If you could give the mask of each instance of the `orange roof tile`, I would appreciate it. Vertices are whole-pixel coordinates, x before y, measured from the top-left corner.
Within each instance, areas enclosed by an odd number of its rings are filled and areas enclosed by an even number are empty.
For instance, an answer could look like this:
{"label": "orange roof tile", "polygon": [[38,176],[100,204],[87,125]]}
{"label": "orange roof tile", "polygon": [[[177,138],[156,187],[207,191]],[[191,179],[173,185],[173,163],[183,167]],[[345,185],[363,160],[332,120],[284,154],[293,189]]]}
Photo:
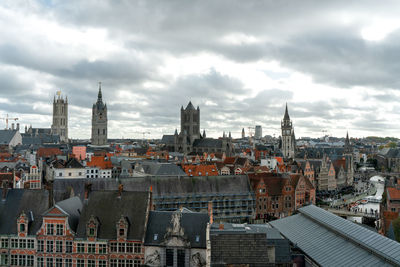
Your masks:
{"label": "orange roof tile", "polygon": [[105,157],[103,156],[92,156],[90,162],[87,162],[87,166],[92,167],[97,167],[101,169],[110,169],[113,167],[112,164],[111,160],[105,160]]}
{"label": "orange roof tile", "polygon": [[388,187],[387,189],[388,195],[388,197],[392,200],[400,200],[400,190],[392,187]]}

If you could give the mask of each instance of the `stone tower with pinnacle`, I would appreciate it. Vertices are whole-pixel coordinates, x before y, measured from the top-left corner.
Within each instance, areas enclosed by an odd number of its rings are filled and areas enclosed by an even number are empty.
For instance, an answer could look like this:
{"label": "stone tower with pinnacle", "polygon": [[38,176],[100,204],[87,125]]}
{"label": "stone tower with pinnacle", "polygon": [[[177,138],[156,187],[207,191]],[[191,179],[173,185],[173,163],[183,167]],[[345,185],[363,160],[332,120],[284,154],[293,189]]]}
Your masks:
{"label": "stone tower with pinnacle", "polygon": [[107,143],[107,107],[105,103],[103,103],[102,96],[101,88],[101,84],[99,81],[99,88],[98,97],[96,103],[93,104],[92,113],[92,128],[91,141],[92,145],[100,146],[108,144]]}
{"label": "stone tower with pinnacle", "polygon": [[61,96],[61,91],[58,91],[53,101],[53,120],[51,128],[52,133],[60,136],[60,141],[64,143],[68,143],[68,100],[66,96],[65,99]]}
{"label": "stone tower with pinnacle", "polygon": [[286,103],[286,107],[284,117],[282,121],[281,120],[282,140],[282,153],[284,158],[287,159],[294,158],[295,156],[295,136],[293,126],[289,116],[287,104]]}
{"label": "stone tower with pinnacle", "polygon": [[199,139],[200,137],[200,110],[197,106],[197,110],[190,101],[186,108],[181,107],[181,132],[185,134],[189,140],[191,146],[192,145],[195,139]]}

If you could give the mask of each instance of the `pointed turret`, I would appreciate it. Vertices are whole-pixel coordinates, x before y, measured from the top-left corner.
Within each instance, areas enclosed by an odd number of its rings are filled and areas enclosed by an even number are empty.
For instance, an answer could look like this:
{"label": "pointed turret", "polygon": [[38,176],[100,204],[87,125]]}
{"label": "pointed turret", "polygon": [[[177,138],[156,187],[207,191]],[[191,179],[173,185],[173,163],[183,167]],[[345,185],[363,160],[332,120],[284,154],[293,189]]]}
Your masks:
{"label": "pointed turret", "polygon": [[229,130],[229,136],[228,134],[229,139],[233,138],[231,136],[231,132]]}
{"label": "pointed turret", "polygon": [[290,120],[290,115],[289,117],[288,111],[287,102],[286,105],[285,112],[283,120]]}
{"label": "pointed turret", "polygon": [[189,101],[188,106],[187,104],[186,110],[195,110],[195,109],[191,101]]}
{"label": "pointed turret", "polygon": [[99,82],[99,86],[98,99],[97,101],[100,102],[102,102],[102,97],[101,86],[101,82]]}
{"label": "pointed turret", "polygon": [[203,136],[201,137],[206,138],[206,133],[204,128],[203,132]]}
{"label": "pointed turret", "polygon": [[245,131],[243,127],[242,130],[242,138],[245,138]]}
{"label": "pointed turret", "polygon": [[223,133],[223,138],[226,138],[226,135],[224,130]]}

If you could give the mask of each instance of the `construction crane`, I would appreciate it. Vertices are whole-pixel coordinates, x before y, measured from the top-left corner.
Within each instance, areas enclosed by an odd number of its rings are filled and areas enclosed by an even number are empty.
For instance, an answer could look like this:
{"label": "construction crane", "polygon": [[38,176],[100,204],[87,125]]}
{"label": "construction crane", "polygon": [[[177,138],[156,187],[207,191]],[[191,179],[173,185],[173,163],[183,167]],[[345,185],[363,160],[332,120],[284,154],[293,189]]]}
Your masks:
{"label": "construction crane", "polygon": [[143,140],[145,140],[145,135],[148,134],[152,134],[149,132],[133,132],[135,133],[144,135],[143,136]]}
{"label": "construction crane", "polygon": [[9,116],[7,113],[6,116],[7,117],[1,118],[0,119],[2,119],[6,121],[6,129],[5,127],[6,130],[9,129],[8,126],[8,121],[11,120],[17,121],[19,118],[9,118]]}

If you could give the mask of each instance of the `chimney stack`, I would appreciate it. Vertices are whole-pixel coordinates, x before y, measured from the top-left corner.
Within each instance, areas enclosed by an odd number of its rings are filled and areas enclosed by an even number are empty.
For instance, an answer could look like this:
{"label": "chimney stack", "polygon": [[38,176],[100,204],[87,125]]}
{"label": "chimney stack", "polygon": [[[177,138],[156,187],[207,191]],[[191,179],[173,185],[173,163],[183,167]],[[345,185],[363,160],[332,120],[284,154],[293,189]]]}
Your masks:
{"label": "chimney stack", "polygon": [[219,224],[219,230],[224,230],[224,225],[221,221]]}
{"label": "chimney stack", "polygon": [[12,130],[14,130],[15,126],[14,122],[13,124],[12,122]]}
{"label": "chimney stack", "polygon": [[8,182],[5,180],[3,180],[2,185],[2,200],[5,201],[6,199],[8,188]]}
{"label": "chimney stack", "polygon": [[91,191],[92,184],[90,183],[86,183],[85,186],[84,201],[88,201],[88,198]]}
{"label": "chimney stack", "polygon": [[123,188],[123,184],[119,184],[118,189],[118,197],[120,198],[122,194]]}
{"label": "chimney stack", "polygon": [[213,208],[211,200],[209,203],[208,201],[208,212],[210,224],[213,224]]}
{"label": "chimney stack", "polygon": [[17,124],[16,128],[17,126],[16,130],[19,131],[20,129],[20,124],[18,122]]}

